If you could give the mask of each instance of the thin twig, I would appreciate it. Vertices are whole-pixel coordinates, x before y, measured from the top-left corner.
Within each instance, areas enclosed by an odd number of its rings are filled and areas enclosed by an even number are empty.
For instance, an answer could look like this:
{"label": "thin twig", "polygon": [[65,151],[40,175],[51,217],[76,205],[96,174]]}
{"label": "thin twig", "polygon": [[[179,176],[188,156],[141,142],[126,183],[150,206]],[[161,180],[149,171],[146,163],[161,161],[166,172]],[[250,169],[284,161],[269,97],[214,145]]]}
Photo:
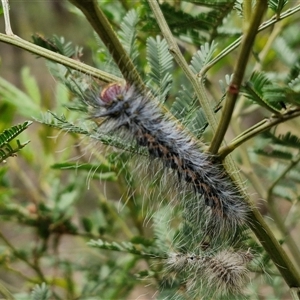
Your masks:
{"label": "thin twig", "polygon": [[41,280],[41,281],[46,282],[47,282],[45,277],[44,276],[44,275],[39,267],[39,266],[36,265],[32,263],[28,260],[22,255],[20,255],[18,250],[16,249],[15,248],[10,242],[3,234],[0,230],[0,237],[8,247],[12,250],[14,255],[18,258],[24,262],[31,268],[35,271]]}
{"label": "thin twig", "polygon": [[5,27],[5,31],[8,36],[14,36],[14,34],[11,28],[9,12],[9,5],[8,0],[1,0],[2,2],[3,11],[4,15]]}
{"label": "thin twig", "polygon": [[14,296],[12,295],[8,289],[7,289],[1,279],[0,282],[0,294],[4,296],[6,300],[15,300]]}
{"label": "thin twig", "polygon": [[218,155],[222,158],[225,158],[227,155],[233,151],[239,146],[255,136],[269,129],[278,124],[283,123],[289,120],[297,117],[300,116],[300,109],[296,107],[296,109],[291,110],[284,114],[279,117],[275,116],[265,119],[254,125],[246,130],[235,138],[227,145],[219,149]]}
{"label": "thin twig", "polygon": [[281,180],[286,176],[288,172],[296,166],[300,161],[300,156],[299,154],[296,158],[291,161],[291,162],[283,171],[273,183],[269,188],[267,194],[267,201],[269,212],[277,227],[280,231],[282,235],[285,239],[285,241],[294,258],[295,262],[297,263],[299,268],[300,260],[300,251],[294,240],[292,238],[282,219],[282,216],[274,202],[274,198],[273,193],[274,189],[280,181]]}
{"label": "thin twig", "polygon": [[138,87],[144,87],[144,84],[132,61],[115,33],[105,15],[100,8],[97,1],[93,0],[69,0],[71,3],[81,10],[91,25],[103,42],[109,51],[124,77],[128,81],[132,84],[134,84]]}
{"label": "thin twig", "polygon": [[44,58],[48,59],[52,61],[86,74],[103,81],[108,83],[113,82],[122,82],[123,79],[100,70],[92,67],[81,62],[75,60],[41,47],[22,39],[16,35],[10,36],[0,33],[0,41],[5,43],[10,44],[30,52]]}
{"label": "thin twig", "polygon": [[239,94],[239,90],[241,85],[249,57],[255,38],[257,34],[257,30],[260,24],[262,18],[267,8],[267,0],[261,0],[256,2],[256,6],[254,11],[252,17],[248,32],[246,33],[242,43],[241,49],[235,66],[234,71],[233,77],[227,92],[226,97],[224,101],[225,105],[222,111],[222,115],[215,134],[210,145],[209,150],[212,154],[217,154],[217,153],[222,142],[230,122],[235,104]]}

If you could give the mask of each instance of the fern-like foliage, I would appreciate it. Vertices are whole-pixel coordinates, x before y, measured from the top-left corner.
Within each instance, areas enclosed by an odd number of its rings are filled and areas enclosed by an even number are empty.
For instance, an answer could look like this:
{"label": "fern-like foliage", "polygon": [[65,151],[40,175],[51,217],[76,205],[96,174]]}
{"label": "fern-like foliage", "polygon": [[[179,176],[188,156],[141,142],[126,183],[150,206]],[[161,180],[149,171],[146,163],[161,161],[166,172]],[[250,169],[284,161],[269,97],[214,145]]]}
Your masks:
{"label": "fern-like foliage", "polygon": [[49,300],[52,295],[52,294],[47,285],[45,284],[47,283],[43,283],[40,285],[36,285],[33,290],[31,294],[31,296],[30,300]]}
{"label": "fern-like foliage", "polygon": [[[184,86],[178,91],[178,95],[170,108],[171,113],[185,125],[189,131],[197,137],[200,138],[203,132],[208,125],[206,117],[203,111],[199,106],[199,102],[194,93],[193,94],[193,89],[190,89]],[[217,46],[214,40],[211,44],[207,43],[201,46],[199,50],[193,55],[191,62],[190,67],[195,74],[197,74],[212,58]]]}
{"label": "fern-like foliage", "polygon": [[272,189],[271,197],[279,197],[288,201],[294,201],[298,198],[299,180],[299,170],[298,161],[299,163],[300,138],[296,135],[289,132],[282,134],[278,134],[268,131],[270,132],[264,132],[261,136],[266,142],[260,143],[266,146],[255,149],[255,153],[269,158],[273,158],[277,159],[277,164],[271,167],[261,168],[264,173],[263,177],[269,179],[275,183]]}
{"label": "fern-like foliage", "polygon": [[300,138],[290,132],[288,132],[285,134],[280,134],[277,136],[274,134],[270,132],[267,132],[263,134],[263,137],[266,138],[271,139],[272,143],[279,145],[283,145],[284,146],[293,148],[300,149]]}
{"label": "fern-like foliage", "polygon": [[265,149],[259,149],[255,150],[255,154],[256,153],[260,155],[263,155],[270,158],[270,157],[278,159],[282,159],[290,161],[293,157],[293,154],[287,151],[283,151],[275,149],[263,150]]}
{"label": "fern-like foliage", "polygon": [[170,111],[181,123],[185,125],[188,130],[196,137],[200,138],[203,132],[208,124],[206,117],[201,107],[199,107],[199,103],[192,90],[193,89],[187,89],[186,87],[182,86],[181,90],[179,90],[178,95],[172,105]]}
{"label": "fern-like foliage", "polygon": [[156,253],[158,252],[154,249],[146,248],[145,246],[141,245],[136,245],[130,242],[124,242],[120,243],[114,242],[107,242],[100,239],[96,240],[92,240],[88,243],[90,246],[102,249],[115,251],[120,252],[124,252],[133,254],[138,255],[144,257],[148,257],[152,258],[161,256],[161,253]]}
{"label": "fern-like foliage", "polygon": [[298,57],[297,53],[295,53],[295,52],[285,37],[281,36],[278,36],[275,40],[272,46],[278,56],[282,62],[290,68],[294,66],[297,61]]}
{"label": "fern-like foliage", "polygon": [[171,88],[172,82],[172,77],[170,73],[173,65],[173,59],[168,50],[168,45],[166,41],[158,36],[155,39],[151,37],[147,39],[147,60],[150,68],[150,72],[148,74],[150,80],[149,84],[154,92],[156,97],[158,98],[160,102],[164,102]]}
{"label": "fern-like foliage", "polygon": [[185,123],[189,117],[197,107],[197,99],[192,89],[188,89],[184,86],[182,86],[178,93],[178,95],[172,105],[170,109],[170,112],[178,119],[183,123]]}
{"label": "fern-like foliage", "polygon": [[192,58],[190,68],[191,66],[192,71],[196,74],[211,60],[214,53],[216,49],[217,45],[214,41],[211,43],[206,43],[200,47],[200,49],[194,54]]}
{"label": "fern-like foliage", "polygon": [[138,16],[135,10],[130,10],[123,19],[123,20],[120,26],[121,30],[119,33],[120,39],[122,43],[123,46],[127,52],[132,61],[134,62],[138,56],[138,53],[136,41],[136,26],[139,20]]}
{"label": "fern-like foliage", "polygon": [[170,227],[170,220],[172,220],[174,212],[167,206],[160,208],[153,216],[153,230],[155,238],[155,244],[158,250],[163,253],[168,253],[170,250],[171,245],[173,244],[173,240],[175,233],[174,229]]}
{"label": "fern-like foliage", "polygon": [[281,97],[278,101],[278,96],[275,100],[269,93],[267,97],[265,91],[274,91],[274,86],[265,74],[261,72],[254,72],[251,77],[249,81],[247,81],[243,87],[242,91],[245,96],[252,101],[267,109],[273,113],[277,113],[281,110],[282,106],[279,102],[283,100]]}
{"label": "fern-like foliage", "polygon": [[32,35],[33,43],[39,46],[44,48],[71,58],[78,59],[82,56],[82,47],[74,46],[76,47],[73,46],[71,42],[67,42],[64,37],[59,37],[56,35],[54,35],[50,38],[46,38],[42,36],[39,34],[34,34],[36,35]]}
{"label": "fern-like foliage", "polygon": [[284,7],[288,2],[288,0],[269,0],[268,2],[268,6],[275,12],[279,15],[281,11],[282,11]]}
{"label": "fern-like foliage", "polygon": [[[191,43],[196,46],[198,46],[205,42],[210,41],[214,39],[218,30],[223,24],[224,19],[229,15],[234,5],[235,1],[232,0],[228,1],[194,1],[187,1],[192,2],[195,8],[190,11],[185,10],[184,2],[182,2],[182,9],[178,9],[178,3],[174,2],[163,2],[161,5],[161,9],[168,24],[173,34]],[[143,19],[148,21],[144,22],[143,31],[152,32],[159,32],[156,21],[154,20],[150,9],[146,11],[146,15]],[[202,12],[195,15],[195,11],[202,11]]]}
{"label": "fern-like foliage", "polygon": [[0,162],[2,162],[7,158],[13,156],[25,146],[29,143],[29,141],[22,143],[21,144],[19,140],[16,140],[17,145],[14,149],[10,144],[16,137],[29,127],[32,123],[31,121],[27,121],[22,124],[16,125],[0,133]]}
{"label": "fern-like foliage", "polygon": [[68,121],[64,115],[58,116],[54,112],[49,112],[45,114],[42,114],[40,118],[35,120],[36,121],[51,127],[65,131],[71,133],[79,134],[84,136],[89,137],[104,144],[104,145],[108,145],[133,153],[137,153],[144,156],[148,156],[145,150],[141,150],[137,149],[134,145],[126,143],[121,139],[115,136],[103,134],[98,132],[96,127],[92,128],[94,129],[80,127],[71,122]]}

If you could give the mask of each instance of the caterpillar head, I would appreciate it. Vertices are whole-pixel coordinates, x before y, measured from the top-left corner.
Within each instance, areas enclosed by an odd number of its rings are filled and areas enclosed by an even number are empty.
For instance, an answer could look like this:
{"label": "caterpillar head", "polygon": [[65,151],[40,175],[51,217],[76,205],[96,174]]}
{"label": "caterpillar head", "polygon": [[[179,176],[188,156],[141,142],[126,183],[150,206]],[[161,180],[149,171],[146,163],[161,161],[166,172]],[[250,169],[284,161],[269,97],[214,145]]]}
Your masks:
{"label": "caterpillar head", "polygon": [[126,106],[126,102],[124,101],[125,95],[128,90],[128,85],[126,85],[119,83],[112,83],[107,86],[101,91],[100,96],[98,99],[98,106],[99,106],[105,109],[105,110],[97,113],[95,117],[101,117],[108,116],[115,117],[119,115],[124,110],[124,106]]}
{"label": "caterpillar head", "polygon": [[105,103],[109,105],[116,101],[122,101],[124,98],[124,94],[127,90],[129,88],[125,85],[120,83],[113,83],[111,84],[110,84],[103,89],[100,95],[100,99]]}

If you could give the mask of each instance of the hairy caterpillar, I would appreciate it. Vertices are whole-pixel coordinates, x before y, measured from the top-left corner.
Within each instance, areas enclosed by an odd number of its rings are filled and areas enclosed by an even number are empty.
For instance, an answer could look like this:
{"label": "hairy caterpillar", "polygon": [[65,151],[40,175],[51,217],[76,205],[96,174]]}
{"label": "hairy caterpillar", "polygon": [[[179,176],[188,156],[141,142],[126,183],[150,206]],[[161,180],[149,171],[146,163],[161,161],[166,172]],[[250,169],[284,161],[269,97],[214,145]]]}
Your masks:
{"label": "hairy caterpillar", "polygon": [[234,252],[230,250],[222,250],[216,253],[207,255],[202,254],[198,255],[194,254],[170,253],[166,261],[167,270],[181,273],[185,272],[188,274],[193,273],[186,279],[186,290],[191,293],[197,292],[200,286],[207,287],[206,291],[214,291],[214,294],[217,294],[221,296],[237,294],[241,294],[244,287],[249,272],[246,265],[251,262],[254,256],[248,251],[241,251]]}
{"label": "hairy caterpillar", "polygon": [[150,96],[140,93],[138,89],[133,86],[115,83],[110,85],[103,89],[100,95],[94,95],[90,98],[85,100],[95,108],[90,114],[94,118],[106,117],[105,121],[100,125],[100,129],[109,132],[124,130],[125,134],[135,140],[138,146],[146,147],[149,153],[150,157],[162,160],[164,167],[174,170],[177,174],[178,180],[182,183],[192,187],[192,189],[197,196],[203,196],[206,206],[211,208],[208,224],[219,229],[228,228],[233,228],[239,225],[244,224],[247,219],[248,207],[226,173],[220,166],[213,163],[209,155],[200,151],[200,144],[195,140],[176,123],[169,115],[164,112],[157,101],[150,98]]}

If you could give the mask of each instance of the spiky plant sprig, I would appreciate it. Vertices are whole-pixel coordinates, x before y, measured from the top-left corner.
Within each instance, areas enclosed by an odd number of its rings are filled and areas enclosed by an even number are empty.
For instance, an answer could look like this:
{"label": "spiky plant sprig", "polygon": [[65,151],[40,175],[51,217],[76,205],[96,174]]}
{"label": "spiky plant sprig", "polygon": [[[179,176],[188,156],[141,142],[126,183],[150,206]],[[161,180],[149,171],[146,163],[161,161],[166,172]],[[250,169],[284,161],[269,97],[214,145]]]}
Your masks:
{"label": "spiky plant sprig", "polygon": [[17,151],[18,152],[29,143],[29,141],[22,143],[17,139],[16,141],[17,145],[18,146],[14,147],[11,144],[19,134],[20,134],[29,127],[32,123],[31,121],[27,121],[22,124],[16,125],[10,128],[5,130],[1,133],[0,134],[0,163],[4,161],[9,157],[16,156]]}

